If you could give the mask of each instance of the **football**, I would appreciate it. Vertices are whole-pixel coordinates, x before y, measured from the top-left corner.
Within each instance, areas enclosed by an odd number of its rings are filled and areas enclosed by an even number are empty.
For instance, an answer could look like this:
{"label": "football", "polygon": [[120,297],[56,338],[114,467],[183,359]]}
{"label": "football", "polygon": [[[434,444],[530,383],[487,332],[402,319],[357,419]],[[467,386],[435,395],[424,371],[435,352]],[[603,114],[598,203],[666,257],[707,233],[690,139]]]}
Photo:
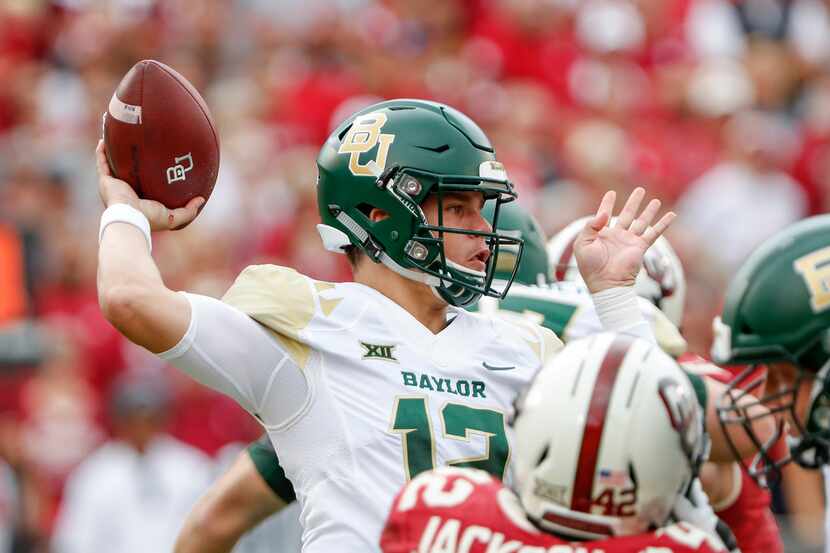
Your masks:
{"label": "football", "polygon": [[190,199],[200,196],[208,200],[217,179],[220,157],[218,136],[209,109],[200,94],[184,77],[168,66],[155,60],[143,60],[134,65],[120,82],[104,115],[103,132],[107,156],[113,175],[131,185],[140,198],[155,200],[170,208],[184,207]]}

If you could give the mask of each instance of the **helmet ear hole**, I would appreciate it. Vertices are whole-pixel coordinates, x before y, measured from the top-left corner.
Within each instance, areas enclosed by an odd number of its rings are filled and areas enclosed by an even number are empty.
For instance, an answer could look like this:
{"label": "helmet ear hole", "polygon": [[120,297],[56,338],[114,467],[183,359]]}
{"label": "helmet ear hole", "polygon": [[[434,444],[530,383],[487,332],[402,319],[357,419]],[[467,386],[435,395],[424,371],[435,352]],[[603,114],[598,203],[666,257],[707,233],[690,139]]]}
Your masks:
{"label": "helmet ear hole", "polygon": [[368,218],[371,212],[373,208],[375,207],[371,205],[366,203],[361,203],[356,206],[357,210],[359,211]]}

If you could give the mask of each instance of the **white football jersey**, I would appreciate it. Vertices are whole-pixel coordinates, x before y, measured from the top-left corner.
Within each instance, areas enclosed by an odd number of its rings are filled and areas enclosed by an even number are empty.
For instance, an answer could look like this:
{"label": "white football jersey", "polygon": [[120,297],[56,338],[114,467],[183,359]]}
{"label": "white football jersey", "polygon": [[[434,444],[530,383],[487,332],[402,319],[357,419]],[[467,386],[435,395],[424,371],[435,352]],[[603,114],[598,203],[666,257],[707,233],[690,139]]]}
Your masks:
{"label": "white football jersey", "polygon": [[304,552],[379,552],[379,536],[394,497],[406,480],[434,467],[448,465],[481,468],[501,478],[507,476],[513,442],[509,425],[514,414],[514,401],[549,357],[562,346],[558,338],[550,331],[524,321],[515,323],[454,308],[448,310],[450,325],[434,335],[399,305],[370,287],[355,283],[331,284],[312,280],[290,269],[274,266],[255,266],[245,269],[223,299],[226,305],[210,298],[187,294],[192,310],[191,325],[181,342],[162,356],[211,387],[227,393],[260,420],[268,432],[301,505]]}
{"label": "white football jersey", "polygon": [[[474,309],[482,313],[501,317],[510,320],[523,319],[544,326],[552,331],[566,343],[573,340],[606,331],[598,316],[592,295],[583,283],[566,281],[553,283],[546,286],[530,286],[514,283],[505,299],[482,298]],[[643,320],[640,327],[627,329],[630,333],[646,339],[655,339],[662,349],[673,356],[678,356],[686,351],[687,345],[685,340],[671,322],[654,304],[638,296],[637,301]]]}

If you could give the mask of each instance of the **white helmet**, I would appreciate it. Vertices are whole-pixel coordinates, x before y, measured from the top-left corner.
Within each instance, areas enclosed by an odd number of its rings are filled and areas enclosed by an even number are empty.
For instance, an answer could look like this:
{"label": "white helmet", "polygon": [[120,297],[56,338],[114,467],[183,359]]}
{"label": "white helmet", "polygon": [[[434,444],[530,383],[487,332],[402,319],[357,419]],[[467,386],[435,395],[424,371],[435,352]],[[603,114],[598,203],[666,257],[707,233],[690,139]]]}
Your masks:
{"label": "white helmet", "polygon": [[570,343],[544,367],[519,403],[514,429],[516,438],[515,477],[520,499],[529,516],[545,529],[579,539],[600,539],[615,535],[631,535],[664,525],[678,496],[686,491],[706,454],[702,414],[692,384],[677,363],[656,345],[620,334],[602,333]]}
{"label": "white helmet", "polygon": [[[636,280],[635,287],[637,294],[655,304],[678,329],[683,317],[686,288],[685,274],[679,258],[665,237],[661,236],[645,253],[643,267]],[[591,217],[583,217],[571,223],[549,240],[547,247],[551,273],[556,281],[582,281],[573,252],[573,245],[576,237]]]}

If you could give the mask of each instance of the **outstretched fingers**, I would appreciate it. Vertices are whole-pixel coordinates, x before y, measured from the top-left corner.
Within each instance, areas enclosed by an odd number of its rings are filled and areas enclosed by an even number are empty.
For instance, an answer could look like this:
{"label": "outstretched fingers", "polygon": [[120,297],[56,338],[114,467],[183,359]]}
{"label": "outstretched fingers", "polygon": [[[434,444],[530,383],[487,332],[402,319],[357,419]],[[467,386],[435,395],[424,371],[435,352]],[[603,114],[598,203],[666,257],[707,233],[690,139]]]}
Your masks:
{"label": "outstretched fingers", "polygon": [[[616,220],[615,228],[621,228],[641,237],[650,246],[670,225],[677,215],[672,212],[666,213],[655,225],[650,226],[660,210],[662,204],[660,200],[655,198],[649,201],[641,213],[637,216],[643,199],[645,195],[645,188],[637,187],[631,193]],[[606,226],[612,217],[616,196],[615,191],[608,191],[603,197],[595,215],[586,223],[582,236],[590,240]]]}
{"label": "outstretched fingers", "polygon": [[651,223],[661,207],[661,201],[657,199],[652,199],[643,211],[631,224],[629,228],[630,231],[635,234],[640,235],[646,230]]}
{"label": "outstretched fingers", "polygon": [[586,229],[593,234],[595,234],[608,224],[612,215],[616,197],[616,193],[613,191],[607,191],[603,197],[596,213],[594,217],[587,222]]}
{"label": "outstretched fingers", "polygon": [[667,212],[655,225],[648,227],[642,235],[643,240],[650,246],[660,237],[676,218],[676,214],[673,212]]}
{"label": "outstretched fingers", "polygon": [[623,229],[628,229],[634,220],[639,211],[639,207],[645,195],[645,190],[641,187],[637,187],[630,195],[617,218],[616,226]]}

